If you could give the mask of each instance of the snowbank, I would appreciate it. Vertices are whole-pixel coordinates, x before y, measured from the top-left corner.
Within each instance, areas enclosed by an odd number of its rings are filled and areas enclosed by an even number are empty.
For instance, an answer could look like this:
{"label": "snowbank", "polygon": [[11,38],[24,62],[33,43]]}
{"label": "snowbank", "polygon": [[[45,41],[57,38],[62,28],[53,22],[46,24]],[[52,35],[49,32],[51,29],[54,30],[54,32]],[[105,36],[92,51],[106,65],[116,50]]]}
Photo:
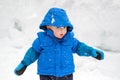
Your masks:
{"label": "snowbank", "polygon": [[61,7],[65,9],[66,9],[71,21],[75,27],[74,30],[75,35],[79,40],[84,42],[94,47],[99,48],[105,51],[105,60],[101,61],[98,61],[90,57],[80,57],[76,55],[74,56],[75,60],[76,67],[76,71],[74,74],[74,80],[119,80],[120,78],[120,74],[119,76],[120,68],[119,70],[120,64],[119,65],[120,57],[120,48],[119,50],[120,45],[118,44],[120,39],[120,34],[119,30],[120,22],[119,24],[120,18],[120,1],[118,0],[80,0],[82,1],[76,0],[67,0],[69,1],[64,0],[60,1],[52,0],[1,0],[0,3],[0,49],[1,53],[0,60],[0,69],[1,73],[0,74],[0,78],[4,80],[33,80],[31,79],[39,80],[39,76],[36,73],[36,63],[35,63],[28,67],[28,68],[24,74],[25,75],[19,76],[19,77],[14,74],[14,69],[18,64],[22,58],[23,58],[24,54],[35,38],[38,31],[40,31],[38,27],[45,14],[50,7]]}

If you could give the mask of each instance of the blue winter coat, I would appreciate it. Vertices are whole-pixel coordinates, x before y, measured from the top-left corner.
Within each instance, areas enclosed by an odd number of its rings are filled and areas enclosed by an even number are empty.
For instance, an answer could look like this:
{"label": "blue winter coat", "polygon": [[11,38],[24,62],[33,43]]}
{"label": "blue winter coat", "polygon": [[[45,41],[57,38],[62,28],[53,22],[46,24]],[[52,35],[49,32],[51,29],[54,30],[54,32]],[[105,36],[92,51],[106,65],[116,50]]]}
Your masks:
{"label": "blue winter coat", "polygon": [[[34,50],[38,52],[40,55],[38,59],[38,74],[43,75],[63,76],[73,73],[74,71],[75,65],[74,67],[73,53],[76,53],[81,56],[91,56],[95,57],[98,55],[96,54],[91,54],[96,51],[92,48],[88,46],[74,38],[73,32],[72,34],[73,27],[69,20],[65,11],[65,10],[58,8],[51,8],[46,15],[43,20],[41,24],[40,25],[40,29],[42,29],[45,31],[43,32],[39,32],[38,34],[38,38],[34,41],[32,46]],[[53,26],[58,28],[61,27],[67,27],[67,31],[68,31],[65,36],[61,39],[59,39],[55,38],[52,31],[51,30],[47,30],[46,26]]]}
{"label": "blue winter coat", "polygon": [[[38,59],[38,74],[43,75],[50,75],[59,76],[63,76],[73,73],[75,68],[74,63],[73,57],[73,53],[78,53],[78,55],[83,56],[90,56],[90,54],[93,49],[94,48],[89,47],[83,43],[79,42],[78,40],[74,38],[74,36],[72,32],[68,32],[62,39],[58,39],[54,37],[53,32],[51,30],[47,30],[44,32],[39,32],[38,34],[38,38],[34,41],[33,46],[32,46],[34,50],[40,53],[40,55]],[[80,48],[81,50],[79,51],[78,49]],[[95,55],[94,55],[95,57],[97,56]],[[82,47],[79,47],[80,46]]]}

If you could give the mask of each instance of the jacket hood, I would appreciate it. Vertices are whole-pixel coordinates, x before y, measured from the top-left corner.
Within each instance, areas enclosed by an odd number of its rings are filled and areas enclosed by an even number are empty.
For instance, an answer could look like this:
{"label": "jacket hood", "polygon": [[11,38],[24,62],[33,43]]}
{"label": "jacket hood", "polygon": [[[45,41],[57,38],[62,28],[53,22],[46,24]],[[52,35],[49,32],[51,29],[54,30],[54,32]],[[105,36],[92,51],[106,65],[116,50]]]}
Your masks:
{"label": "jacket hood", "polygon": [[70,22],[65,10],[64,10],[60,8],[50,8],[46,15],[45,16],[39,27],[40,27],[40,29],[46,30],[46,26],[54,26],[58,28],[61,27],[68,27],[68,31],[72,31],[73,30],[73,26]]}

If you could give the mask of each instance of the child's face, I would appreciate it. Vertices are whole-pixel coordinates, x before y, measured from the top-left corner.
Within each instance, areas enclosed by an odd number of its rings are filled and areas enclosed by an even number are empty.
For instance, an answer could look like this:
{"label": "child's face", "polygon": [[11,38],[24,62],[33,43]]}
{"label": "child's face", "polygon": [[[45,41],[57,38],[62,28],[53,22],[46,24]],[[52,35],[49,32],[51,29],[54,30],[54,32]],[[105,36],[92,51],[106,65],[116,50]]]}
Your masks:
{"label": "child's face", "polygon": [[53,26],[47,26],[47,28],[52,30],[54,34],[55,37],[61,39],[67,32],[67,27],[63,27],[57,28]]}

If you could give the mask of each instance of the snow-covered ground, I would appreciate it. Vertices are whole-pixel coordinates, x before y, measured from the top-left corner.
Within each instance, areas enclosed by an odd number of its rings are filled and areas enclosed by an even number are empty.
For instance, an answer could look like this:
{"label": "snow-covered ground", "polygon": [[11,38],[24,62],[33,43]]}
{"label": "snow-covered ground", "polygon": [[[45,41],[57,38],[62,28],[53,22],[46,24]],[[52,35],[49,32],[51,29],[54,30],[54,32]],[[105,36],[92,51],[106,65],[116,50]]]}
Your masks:
{"label": "snow-covered ground", "polygon": [[68,11],[67,12],[69,16],[71,22],[73,23],[74,27],[74,31],[75,35],[79,40],[84,42],[96,48],[98,48],[104,50],[105,55],[105,59],[101,61],[99,61],[91,57],[80,57],[75,54],[74,56],[76,67],[76,71],[74,74],[74,80],[119,80],[120,78],[120,68],[119,70],[120,65],[119,60],[120,62],[120,47],[119,43],[120,37],[120,33],[119,29],[120,25],[120,0],[60,0],[8,0],[0,0],[0,53],[1,51],[0,60],[0,79],[5,80],[39,80],[39,76],[36,74],[37,70],[37,66],[36,62],[29,66],[25,72],[22,76],[17,76],[13,73],[15,68],[19,63],[22,59],[26,51],[31,45],[33,41],[36,37],[36,32],[40,31],[38,27],[45,14],[48,10],[49,8],[54,7],[59,7],[63,8]]}

